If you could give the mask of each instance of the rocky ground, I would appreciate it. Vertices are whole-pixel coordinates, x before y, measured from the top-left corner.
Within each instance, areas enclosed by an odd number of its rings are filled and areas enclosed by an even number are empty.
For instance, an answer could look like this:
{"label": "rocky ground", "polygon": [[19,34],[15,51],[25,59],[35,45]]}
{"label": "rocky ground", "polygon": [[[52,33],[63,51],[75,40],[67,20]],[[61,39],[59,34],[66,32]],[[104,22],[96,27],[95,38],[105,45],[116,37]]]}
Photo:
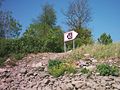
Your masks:
{"label": "rocky ground", "polygon": [[[108,76],[101,76],[98,74],[96,73],[95,75],[94,73],[90,75],[87,74],[87,75],[79,73],[67,75],[67,74],[58,78],[54,78],[54,77],[48,74],[47,69],[47,64],[49,59],[63,58],[67,56],[70,53],[40,53],[38,54],[31,54],[27,56],[21,60],[17,63],[16,62],[16,66],[13,67],[9,66],[9,65],[3,68],[0,68],[0,90],[120,90],[120,77]],[[93,58],[86,58],[86,60],[80,60],[81,64],[89,69],[94,69],[94,68],[99,62]],[[119,60],[117,59],[113,62],[112,58],[111,60],[106,61],[107,63],[112,64],[117,63],[118,65]],[[90,56],[86,54],[85,56],[88,57]],[[7,63],[10,61],[8,58]]]}

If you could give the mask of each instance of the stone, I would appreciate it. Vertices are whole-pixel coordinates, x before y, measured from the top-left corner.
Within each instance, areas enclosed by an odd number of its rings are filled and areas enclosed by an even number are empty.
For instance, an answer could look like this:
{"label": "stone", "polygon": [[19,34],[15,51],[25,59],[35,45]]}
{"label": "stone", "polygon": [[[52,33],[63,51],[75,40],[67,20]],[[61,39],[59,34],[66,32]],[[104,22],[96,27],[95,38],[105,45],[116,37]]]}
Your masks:
{"label": "stone", "polygon": [[69,83],[65,86],[67,86],[67,90],[73,90],[74,87],[73,86],[71,83]]}
{"label": "stone", "polygon": [[38,67],[37,70],[40,71],[44,71],[44,68],[46,67]]}
{"label": "stone", "polygon": [[80,62],[79,60],[79,66],[87,66],[86,62],[81,60]]}
{"label": "stone", "polygon": [[7,78],[6,81],[6,83],[10,83],[14,81],[13,80],[12,78]]}
{"label": "stone", "polygon": [[[42,87],[38,87],[37,90],[43,90]],[[29,89],[28,88],[28,90],[29,90]]]}
{"label": "stone", "polygon": [[0,68],[0,73],[2,73],[6,71],[6,69],[2,68]]}
{"label": "stone", "polygon": [[53,89],[49,86],[46,86],[46,88],[45,86],[43,90],[51,90]]}
{"label": "stone", "polygon": [[85,58],[90,58],[91,56],[91,55],[87,53],[85,54],[84,55]]}
{"label": "stone", "polygon": [[72,81],[72,85],[76,87],[77,88],[81,88],[83,85],[84,84],[83,81]]}
{"label": "stone", "polygon": [[45,84],[49,84],[50,82],[50,80],[48,79],[44,79],[43,82]]}
{"label": "stone", "polygon": [[45,67],[44,70],[46,73],[48,71],[48,67]]}
{"label": "stone", "polygon": [[26,75],[28,77],[34,75],[34,72],[33,71],[29,71]]}
{"label": "stone", "polygon": [[39,76],[42,78],[49,77],[49,74],[44,72],[40,72]]}
{"label": "stone", "polygon": [[106,88],[101,86],[99,86],[95,88],[97,89],[95,90],[106,90]]}
{"label": "stone", "polygon": [[11,72],[6,70],[6,71],[3,72],[1,76],[2,78],[6,77],[6,78],[10,77],[11,73]]}
{"label": "stone", "polygon": [[90,65],[91,66],[87,66],[86,69],[88,69],[90,71],[94,71],[96,68],[96,66]]}
{"label": "stone", "polygon": [[26,74],[27,72],[28,71],[24,68],[21,68],[20,71],[21,74]]}
{"label": "stone", "polygon": [[32,88],[28,88],[26,89],[23,90],[40,90],[42,89]]}
{"label": "stone", "polygon": [[112,88],[113,87],[120,90],[120,85],[118,84],[112,84]]}
{"label": "stone", "polygon": [[93,58],[89,59],[93,62],[91,63],[96,63],[99,62],[95,59]]}
{"label": "stone", "polygon": [[62,89],[58,86],[57,85],[56,90],[60,90]]}
{"label": "stone", "polygon": [[67,90],[67,88],[66,84],[62,83],[60,86],[62,90]]}

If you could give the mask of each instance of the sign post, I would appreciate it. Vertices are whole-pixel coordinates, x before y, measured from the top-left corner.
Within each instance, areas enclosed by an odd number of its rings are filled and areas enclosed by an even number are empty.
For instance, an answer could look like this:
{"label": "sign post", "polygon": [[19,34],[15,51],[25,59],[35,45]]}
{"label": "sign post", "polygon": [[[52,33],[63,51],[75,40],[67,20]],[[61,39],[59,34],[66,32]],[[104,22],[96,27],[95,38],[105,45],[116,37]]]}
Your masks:
{"label": "sign post", "polygon": [[64,41],[64,52],[66,52],[66,43]]}
{"label": "sign post", "polygon": [[74,40],[78,34],[78,33],[74,31],[71,31],[64,33],[64,50],[66,53],[66,42],[69,41],[73,40],[73,49],[75,49],[75,41]]}

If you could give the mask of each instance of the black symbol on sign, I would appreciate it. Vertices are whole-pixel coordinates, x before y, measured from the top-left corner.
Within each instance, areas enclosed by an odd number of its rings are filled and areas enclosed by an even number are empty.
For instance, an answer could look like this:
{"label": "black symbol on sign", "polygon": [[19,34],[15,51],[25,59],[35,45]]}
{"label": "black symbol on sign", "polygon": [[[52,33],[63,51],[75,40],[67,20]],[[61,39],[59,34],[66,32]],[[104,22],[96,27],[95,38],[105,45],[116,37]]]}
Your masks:
{"label": "black symbol on sign", "polygon": [[67,37],[68,39],[72,39],[72,32],[70,33],[68,33]]}

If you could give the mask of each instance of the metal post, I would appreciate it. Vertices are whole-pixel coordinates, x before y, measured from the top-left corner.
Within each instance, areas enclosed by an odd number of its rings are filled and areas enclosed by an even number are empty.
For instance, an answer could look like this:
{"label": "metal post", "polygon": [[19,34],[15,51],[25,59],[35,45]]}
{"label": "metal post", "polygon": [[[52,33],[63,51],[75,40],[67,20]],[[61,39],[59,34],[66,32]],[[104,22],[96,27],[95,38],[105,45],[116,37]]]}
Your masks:
{"label": "metal post", "polygon": [[75,41],[73,39],[73,51],[75,48]]}
{"label": "metal post", "polygon": [[66,52],[66,43],[64,41],[64,52]]}

